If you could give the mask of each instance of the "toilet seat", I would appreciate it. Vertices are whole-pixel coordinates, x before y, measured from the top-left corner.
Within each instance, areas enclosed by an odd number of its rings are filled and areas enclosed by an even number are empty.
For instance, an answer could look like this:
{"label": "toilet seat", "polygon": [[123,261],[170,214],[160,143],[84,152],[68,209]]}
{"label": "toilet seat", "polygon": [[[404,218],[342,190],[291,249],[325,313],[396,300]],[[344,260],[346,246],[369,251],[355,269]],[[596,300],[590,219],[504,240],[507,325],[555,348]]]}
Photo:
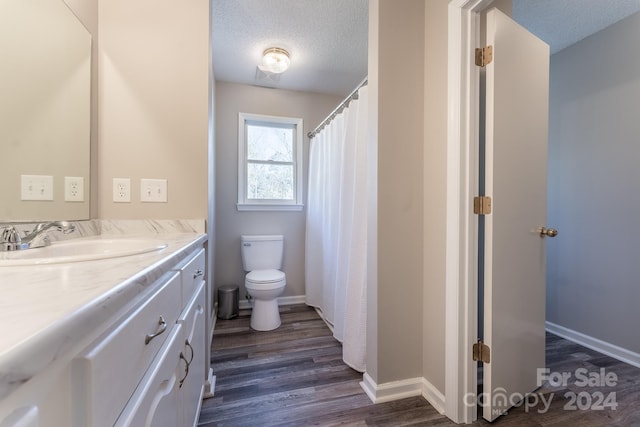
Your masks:
{"label": "toilet seat", "polygon": [[279,282],[285,279],[285,273],[279,270],[270,269],[268,270],[256,270],[249,272],[246,276],[246,281],[253,284],[267,284]]}

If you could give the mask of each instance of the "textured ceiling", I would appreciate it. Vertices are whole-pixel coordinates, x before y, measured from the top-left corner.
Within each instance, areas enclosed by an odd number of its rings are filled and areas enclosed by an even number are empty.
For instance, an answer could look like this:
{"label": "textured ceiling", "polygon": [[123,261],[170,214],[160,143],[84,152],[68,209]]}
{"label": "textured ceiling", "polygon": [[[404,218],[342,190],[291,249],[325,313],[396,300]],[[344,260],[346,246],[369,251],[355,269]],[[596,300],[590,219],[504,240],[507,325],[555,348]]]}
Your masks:
{"label": "textured ceiling", "polygon": [[[215,77],[219,80],[346,96],[367,76],[368,0],[213,0],[213,62]],[[263,51],[270,47],[282,47],[290,53],[291,63],[290,69],[280,75],[279,81],[273,81],[256,72]]]}
{"label": "textured ceiling", "polygon": [[[213,64],[216,80],[346,96],[367,74],[368,0],[213,0]],[[513,0],[513,16],[515,20],[549,44],[554,53],[640,10],[640,0]],[[256,70],[262,53],[268,47],[281,47],[290,52],[292,65],[285,73],[271,78]]]}
{"label": "textured ceiling", "polygon": [[550,45],[552,54],[573,44],[594,33],[599,31],[632,14],[640,11],[640,0],[513,0],[512,16],[516,21]]}

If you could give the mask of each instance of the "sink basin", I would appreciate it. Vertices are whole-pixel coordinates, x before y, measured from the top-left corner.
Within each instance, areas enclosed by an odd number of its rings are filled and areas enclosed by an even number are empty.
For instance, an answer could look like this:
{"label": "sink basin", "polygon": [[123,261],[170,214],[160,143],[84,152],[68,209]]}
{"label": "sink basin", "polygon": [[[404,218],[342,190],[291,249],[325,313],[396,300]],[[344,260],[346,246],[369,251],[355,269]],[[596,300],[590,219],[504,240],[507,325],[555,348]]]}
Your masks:
{"label": "sink basin", "polygon": [[155,239],[135,238],[114,238],[110,239],[100,238],[93,238],[87,239],[79,238],[65,241],[54,242],[49,246],[18,251],[0,252],[0,266],[10,266],[33,265],[76,262],[112,258],[128,256],[161,250],[167,247],[167,243]]}

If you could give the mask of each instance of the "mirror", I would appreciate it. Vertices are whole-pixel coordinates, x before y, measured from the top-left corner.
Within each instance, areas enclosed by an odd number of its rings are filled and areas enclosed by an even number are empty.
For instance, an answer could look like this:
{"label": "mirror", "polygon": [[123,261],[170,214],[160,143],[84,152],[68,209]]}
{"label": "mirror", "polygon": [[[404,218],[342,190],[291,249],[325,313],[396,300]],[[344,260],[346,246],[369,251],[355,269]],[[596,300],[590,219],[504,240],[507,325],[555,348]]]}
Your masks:
{"label": "mirror", "polygon": [[[91,35],[62,0],[0,0],[0,113],[0,221],[38,221],[58,219],[76,220],[89,219],[90,137]],[[52,200],[21,200],[21,175],[44,175],[53,177]],[[65,177],[82,177],[82,189],[75,185],[69,188],[72,201],[65,201]],[[78,201],[78,191],[82,191],[84,201]],[[30,188],[34,192],[39,192],[41,188]]]}

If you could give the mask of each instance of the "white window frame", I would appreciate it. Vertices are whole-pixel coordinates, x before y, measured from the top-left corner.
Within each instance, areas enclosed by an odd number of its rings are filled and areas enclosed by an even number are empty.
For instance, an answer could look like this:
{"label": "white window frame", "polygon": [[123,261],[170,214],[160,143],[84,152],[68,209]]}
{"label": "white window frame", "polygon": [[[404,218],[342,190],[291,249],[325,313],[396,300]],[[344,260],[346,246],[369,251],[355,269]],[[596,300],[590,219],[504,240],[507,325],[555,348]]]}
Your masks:
{"label": "white window frame", "polygon": [[[240,112],[238,118],[238,200],[237,207],[238,211],[301,211],[303,207],[302,199],[303,193],[303,119],[286,117],[244,113]],[[258,122],[267,125],[280,124],[291,125],[295,126],[293,149],[294,179],[294,200],[260,200],[247,198],[247,174],[248,168],[246,130],[247,122]]]}

